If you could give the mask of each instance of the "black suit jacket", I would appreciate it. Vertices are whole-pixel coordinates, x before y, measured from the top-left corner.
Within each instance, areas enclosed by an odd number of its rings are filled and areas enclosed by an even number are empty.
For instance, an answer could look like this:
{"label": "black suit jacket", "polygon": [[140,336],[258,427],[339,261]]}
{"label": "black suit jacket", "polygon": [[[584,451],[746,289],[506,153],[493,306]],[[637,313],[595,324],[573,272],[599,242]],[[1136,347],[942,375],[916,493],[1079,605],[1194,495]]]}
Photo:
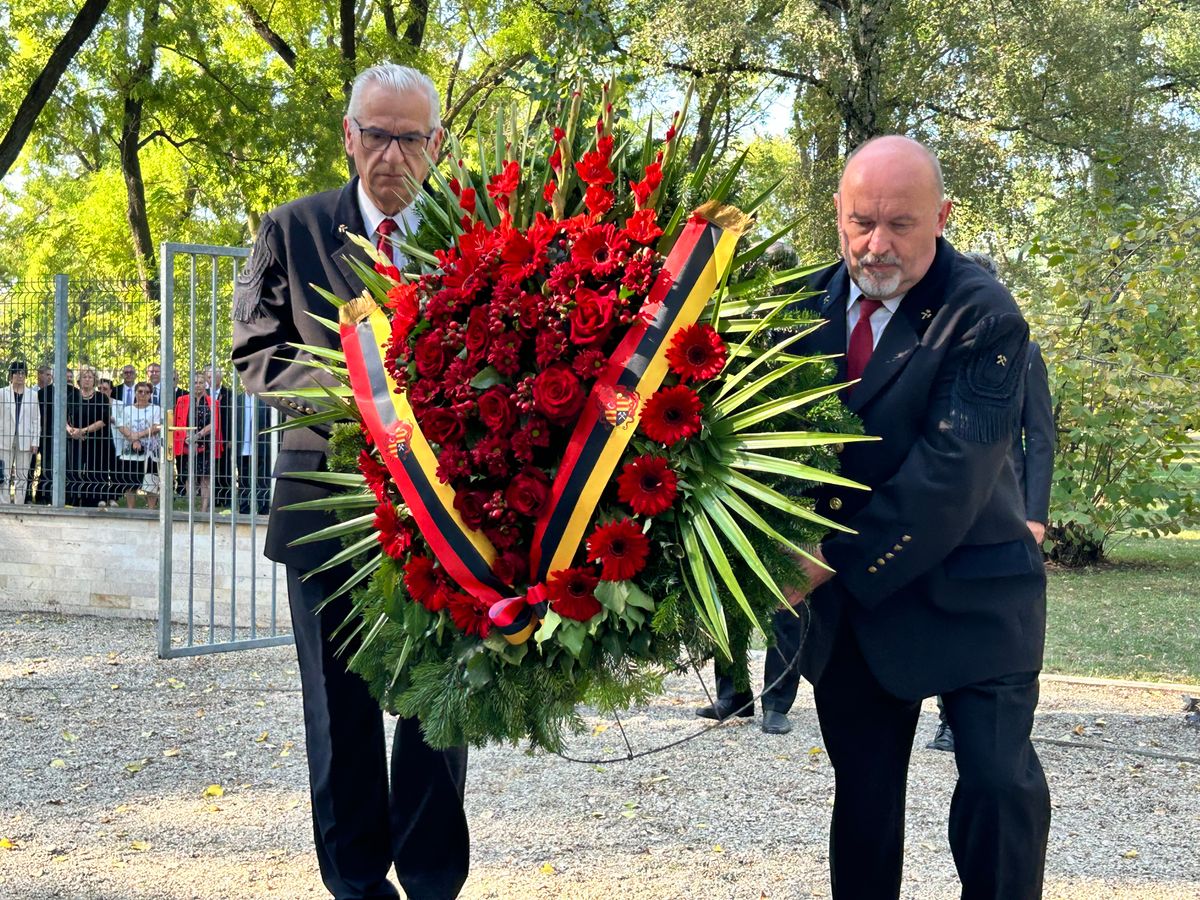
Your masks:
{"label": "black suit jacket", "polygon": [[[1040,669],[1045,626],[1044,575],[1041,556],[1025,523],[1025,510],[1010,453],[1024,388],[1028,328],[1007,290],[941,238],[927,275],[902,298],[847,403],[878,442],[849,443],[841,453],[842,474],[871,487],[871,493],[824,485],[814,491],[817,511],[855,530],[856,534],[833,532],[821,545],[837,575],[812,594],[810,643],[802,657],[805,674],[814,684],[820,677],[839,627],[851,628],[873,673],[883,686],[901,698],[916,699],[1000,675]],[[829,323],[799,343],[798,353],[846,354],[846,304],[850,279],[843,263],[818,272],[807,284],[822,293],[800,302]],[[845,377],[844,357],[838,362],[840,379]]]}
{"label": "black suit jacket", "polygon": [[1048,524],[1055,446],[1055,427],[1051,397],[1049,391],[1047,367],[1038,344],[1032,340],[1029,345],[1029,360],[1020,426],[1015,434],[1012,453],[1015,472],[1023,493],[1027,520]]}
{"label": "black suit jacket", "polygon": [[[232,357],[246,390],[256,394],[293,390],[316,385],[320,372],[295,361],[312,357],[291,347],[291,343],[340,348],[338,335],[314,319],[313,315],[337,322],[337,310],[311,286],[317,285],[346,300],[360,294],[365,287],[349,265],[350,256],[366,259],[346,234],[366,231],[357,200],[357,178],[343,188],[305,197],[279,207],[263,217],[250,260],[239,276],[235,294],[235,324]],[[275,468],[276,484],[265,549],[267,557],[308,571],[341,549],[337,540],[288,548],[288,542],[335,522],[329,513],[281,510],[286,505],[329,495],[330,489],[312,482],[280,477],[290,473],[324,470],[328,433],[321,429],[303,428],[284,431]],[[262,401],[278,408],[285,416],[298,416],[315,411],[309,400],[261,396]]]}

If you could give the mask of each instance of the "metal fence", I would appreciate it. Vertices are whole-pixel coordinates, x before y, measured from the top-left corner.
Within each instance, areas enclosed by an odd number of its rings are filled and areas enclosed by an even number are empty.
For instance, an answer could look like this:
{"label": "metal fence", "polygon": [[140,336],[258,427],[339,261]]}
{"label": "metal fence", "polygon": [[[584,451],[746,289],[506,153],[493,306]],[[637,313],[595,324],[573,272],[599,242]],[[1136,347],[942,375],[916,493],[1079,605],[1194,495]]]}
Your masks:
{"label": "metal fence", "polygon": [[150,294],[143,282],[79,280],[60,275],[44,281],[0,284],[0,468],[0,511],[29,504],[81,510],[111,521],[133,509],[156,509],[161,531],[159,594],[161,656],[176,656],[290,641],[278,616],[279,572],[261,553],[271,496],[271,474],[279,441],[268,429],[277,422],[275,411],[242,390],[230,363],[233,281],[246,249],[167,244],[163,244],[160,294]]}

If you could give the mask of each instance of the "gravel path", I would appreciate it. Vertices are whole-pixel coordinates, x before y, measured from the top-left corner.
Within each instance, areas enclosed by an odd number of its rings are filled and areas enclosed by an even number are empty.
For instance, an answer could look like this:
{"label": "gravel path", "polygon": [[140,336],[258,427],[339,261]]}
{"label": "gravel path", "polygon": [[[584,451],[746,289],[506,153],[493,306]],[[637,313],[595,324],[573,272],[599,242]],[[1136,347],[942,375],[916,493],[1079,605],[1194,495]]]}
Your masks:
{"label": "gravel path", "polygon": [[[291,647],[162,662],[156,658],[152,623],[1,613],[0,626],[0,896],[6,900],[240,900],[244,898],[325,898],[312,854],[298,679]],[[802,687],[789,736],[765,737],[754,722],[728,726],[678,748],[631,763],[584,765],[504,747],[472,752],[467,801],[473,836],[473,867],[464,898],[705,898],[803,898],[828,896],[826,840],[833,776],[822,749],[811,697]],[[1200,898],[1200,729],[1185,727],[1177,694],[1046,682],[1035,731],[1055,802],[1045,896],[1059,898]],[[951,756],[917,749],[911,775],[904,898],[941,898],[958,895],[944,826],[954,774]],[[624,722],[637,749],[662,744],[698,727],[692,709],[704,700],[698,682],[680,678],[667,696]],[[575,740],[573,752],[589,758],[623,754],[619,731],[596,719],[594,733]],[[920,747],[935,725],[930,703],[917,734]]]}

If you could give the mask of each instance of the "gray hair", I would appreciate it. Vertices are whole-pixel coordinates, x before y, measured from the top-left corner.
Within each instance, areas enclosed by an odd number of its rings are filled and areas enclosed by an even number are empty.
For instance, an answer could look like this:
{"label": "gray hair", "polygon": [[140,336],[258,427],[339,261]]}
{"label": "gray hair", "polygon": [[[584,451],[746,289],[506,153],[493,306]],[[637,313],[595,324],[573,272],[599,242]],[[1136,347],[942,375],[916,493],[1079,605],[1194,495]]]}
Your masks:
{"label": "gray hair", "polygon": [[853,159],[864,149],[876,142],[889,139],[899,139],[910,143],[921,149],[928,160],[935,176],[939,202],[945,199],[945,184],[942,170],[939,160],[932,150],[923,143],[905,135],[881,135],[870,138],[859,145],[847,156],[843,173]]}
{"label": "gray hair", "polygon": [[993,257],[986,253],[978,251],[970,251],[962,254],[968,259],[981,267],[991,275],[998,278],[998,267],[996,262]]}
{"label": "gray hair", "polygon": [[356,118],[360,111],[362,93],[368,84],[377,83],[398,92],[413,91],[423,91],[429,100],[431,113],[430,128],[435,129],[440,128],[440,100],[436,87],[428,76],[416,69],[392,63],[382,63],[366,69],[359,73],[353,82],[346,115],[350,118]]}

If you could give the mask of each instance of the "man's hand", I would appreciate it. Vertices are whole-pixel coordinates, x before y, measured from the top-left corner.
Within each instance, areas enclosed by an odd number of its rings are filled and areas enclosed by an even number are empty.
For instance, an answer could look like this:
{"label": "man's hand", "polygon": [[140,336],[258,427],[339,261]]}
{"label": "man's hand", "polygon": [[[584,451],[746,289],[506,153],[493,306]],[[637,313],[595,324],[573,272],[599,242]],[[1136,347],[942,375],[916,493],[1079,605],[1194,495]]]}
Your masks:
{"label": "man's hand", "polygon": [[1043,523],[1032,521],[1025,522],[1040,547],[1045,537],[1046,525]]}
{"label": "man's hand", "polygon": [[[784,595],[790,605],[795,606],[802,602],[806,596],[831,578],[833,573],[805,557],[796,556],[795,560],[807,579],[808,588],[806,592],[794,586],[784,586],[783,591]],[[810,555],[822,563],[826,562],[819,545],[809,550]]]}

